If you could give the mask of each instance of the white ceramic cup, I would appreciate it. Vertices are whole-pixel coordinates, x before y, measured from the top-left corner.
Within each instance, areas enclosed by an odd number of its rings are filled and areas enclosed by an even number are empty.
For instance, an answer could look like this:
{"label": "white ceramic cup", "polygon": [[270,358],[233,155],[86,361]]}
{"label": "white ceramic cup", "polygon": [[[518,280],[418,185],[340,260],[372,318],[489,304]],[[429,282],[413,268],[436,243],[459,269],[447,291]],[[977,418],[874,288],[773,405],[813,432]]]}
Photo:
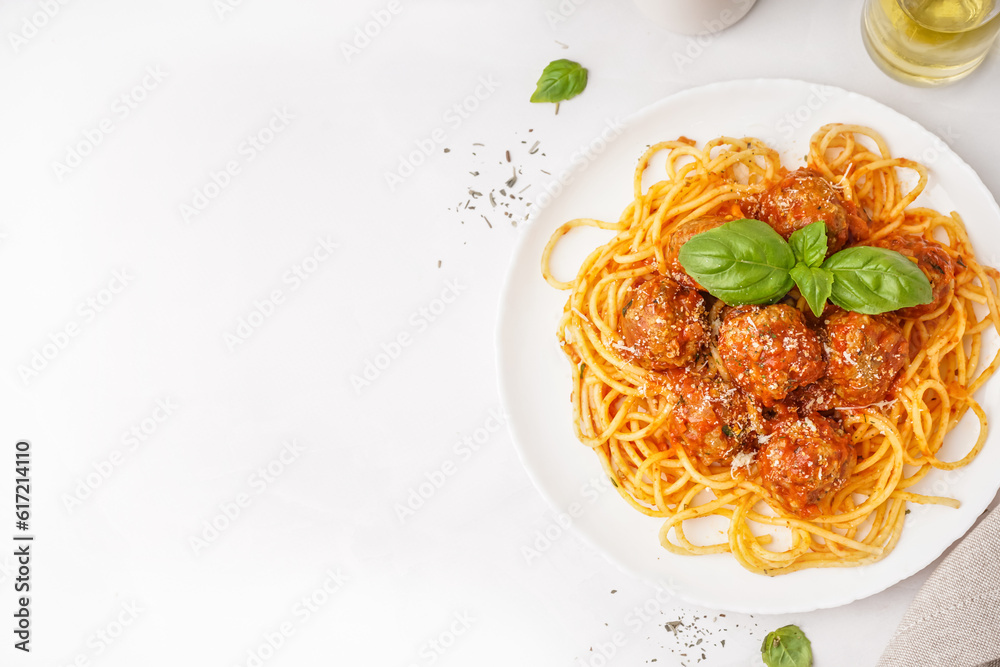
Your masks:
{"label": "white ceramic cup", "polygon": [[742,18],[754,4],[755,0],[634,0],[636,6],[643,15],[652,22],[669,31],[686,35],[707,34],[719,32],[732,25]]}

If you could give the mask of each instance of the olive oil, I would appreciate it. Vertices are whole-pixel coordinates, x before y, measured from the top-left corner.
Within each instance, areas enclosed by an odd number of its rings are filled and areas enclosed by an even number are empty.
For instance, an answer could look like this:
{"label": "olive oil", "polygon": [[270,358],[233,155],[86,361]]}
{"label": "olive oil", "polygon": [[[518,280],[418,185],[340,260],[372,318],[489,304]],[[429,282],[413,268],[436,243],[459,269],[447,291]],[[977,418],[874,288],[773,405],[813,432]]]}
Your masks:
{"label": "olive oil", "polygon": [[934,85],[954,81],[967,75],[983,60],[1000,29],[1000,13],[996,0],[867,0],[862,17],[862,33],[865,45],[874,62],[889,75],[908,83],[923,85]]}

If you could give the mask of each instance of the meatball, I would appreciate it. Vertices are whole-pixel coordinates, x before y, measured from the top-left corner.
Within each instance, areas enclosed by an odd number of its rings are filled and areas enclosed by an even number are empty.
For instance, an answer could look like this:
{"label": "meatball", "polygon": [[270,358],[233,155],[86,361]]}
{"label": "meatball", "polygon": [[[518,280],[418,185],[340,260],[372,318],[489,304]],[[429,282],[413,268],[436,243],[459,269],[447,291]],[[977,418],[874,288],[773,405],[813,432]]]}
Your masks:
{"label": "meatball", "polygon": [[694,236],[718,227],[727,222],[726,218],[719,216],[709,216],[690,220],[677,227],[669,236],[664,250],[666,269],[667,274],[681,285],[692,289],[705,290],[692,277],[688,275],[680,263],[679,256],[681,247]]}
{"label": "meatball", "polygon": [[826,319],[826,350],[828,357],[826,378],[831,384],[839,402],[844,406],[860,407],[883,400],[886,396],[894,379],[908,363],[908,343],[899,326],[886,315],[870,315],[838,309]]}
{"label": "meatball", "polygon": [[807,519],[820,513],[819,504],[842,487],[856,464],[856,453],[850,439],[837,423],[815,412],[802,417],[792,415],[770,423],[770,433],[757,458],[763,485],[788,512]]}
{"label": "meatball", "polygon": [[735,453],[748,448],[750,443],[756,440],[751,424],[745,399],[738,389],[717,375],[706,377],[697,371],[687,368],[670,371],[668,384],[677,398],[677,402],[665,423],[665,429],[672,445],[681,447],[689,456],[707,466],[716,464],[729,465]]}
{"label": "meatball", "polygon": [[821,412],[834,409],[840,405],[829,378],[825,375],[815,382],[796,389],[789,393],[785,400],[778,407],[782,408],[783,413],[792,412],[799,414],[805,414],[816,411]]}
{"label": "meatball", "polygon": [[867,241],[871,233],[871,222],[864,210],[858,207],[851,201],[844,200],[843,204],[847,213],[848,235],[847,247],[856,244]]}
{"label": "meatball", "polygon": [[620,324],[620,332],[624,341],[626,354],[646,370],[661,371],[684,365],[691,361],[708,338],[709,332],[704,298],[695,290],[680,286],[670,278],[657,276],[630,289],[627,294]]}
{"label": "meatball", "polygon": [[876,242],[877,246],[898,252],[914,260],[931,284],[933,297],[930,303],[918,305],[896,311],[900,315],[906,317],[919,317],[936,310],[951,297],[954,290],[954,282],[955,266],[954,261],[941,244],[916,235],[904,235],[900,236],[889,236]]}
{"label": "meatball", "polygon": [[867,225],[856,213],[854,207],[849,210],[833,185],[819,174],[805,167],[790,173],[774,184],[749,206],[751,213],[774,228],[786,240],[796,231],[818,221],[826,222],[828,254],[834,253],[845,247],[850,239],[852,228],[856,228],[854,234],[867,236]]}
{"label": "meatball", "polygon": [[816,381],[823,375],[825,365],[820,338],[807,324],[801,311],[786,304],[767,306],[742,306],[729,310],[724,317],[718,333],[718,352],[725,367],[737,385],[767,407],[785,398],[792,390]]}

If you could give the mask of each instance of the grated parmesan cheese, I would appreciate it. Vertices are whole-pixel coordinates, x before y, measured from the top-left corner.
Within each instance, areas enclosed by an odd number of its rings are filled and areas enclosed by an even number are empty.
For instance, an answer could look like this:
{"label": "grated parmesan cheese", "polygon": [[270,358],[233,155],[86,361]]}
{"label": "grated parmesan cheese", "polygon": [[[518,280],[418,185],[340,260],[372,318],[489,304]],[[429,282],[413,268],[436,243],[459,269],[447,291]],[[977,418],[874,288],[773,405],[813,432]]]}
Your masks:
{"label": "grated parmesan cheese", "polygon": [[733,458],[731,464],[731,476],[736,477],[736,472],[742,468],[747,468],[755,461],[756,453],[752,451],[739,451]]}

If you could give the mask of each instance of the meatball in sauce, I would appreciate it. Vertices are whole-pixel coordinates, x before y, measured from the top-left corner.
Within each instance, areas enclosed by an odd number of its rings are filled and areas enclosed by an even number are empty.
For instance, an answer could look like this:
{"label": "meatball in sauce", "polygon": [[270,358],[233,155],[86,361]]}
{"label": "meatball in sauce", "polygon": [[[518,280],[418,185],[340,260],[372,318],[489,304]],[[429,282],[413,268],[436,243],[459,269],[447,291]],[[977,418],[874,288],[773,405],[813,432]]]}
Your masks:
{"label": "meatball in sauce", "polygon": [[709,216],[684,222],[673,231],[668,238],[664,251],[664,257],[666,273],[681,285],[693,289],[703,290],[704,288],[685,272],[679,260],[680,248],[695,235],[714,229],[727,222],[727,218],[720,216]]}
{"label": "meatball in sauce", "polygon": [[668,277],[656,276],[630,289],[627,294],[619,327],[625,346],[625,355],[647,370],[661,371],[682,366],[690,362],[708,339],[709,333],[705,300],[696,290],[684,287]]}
{"label": "meatball in sauce", "polygon": [[914,235],[888,236],[876,242],[877,246],[895,251],[914,260],[931,284],[932,290],[932,299],[930,303],[913,306],[896,311],[900,316],[916,318],[938,310],[952,295],[954,290],[955,262],[940,243]]}
{"label": "meatball in sauce", "polygon": [[791,415],[771,423],[770,433],[757,459],[763,484],[788,512],[807,519],[820,514],[820,503],[842,488],[856,463],[856,452],[849,438],[836,422],[817,413],[811,413],[802,417]]}
{"label": "meatball in sauce", "polygon": [[731,309],[724,316],[718,332],[718,352],[723,364],[735,383],[768,408],[784,398],[792,391],[816,381],[823,375],[825,367],[822,344],[819,337],[807,324],[801,311],[786,304],[776,304],[768,306],[742,306]]}
{"label": "meatball in sauce", "polygon": [[787,240],[793,232],[819,221],[825,222],[827,231],[828,255],[838,251],[850,243],[867,239],[869,235],[869,223],[853,205],[843,200],[834,186],[818,173],[807,168],[801,168],[788,174],[755,199],[747,200],[746,209],[751,216],[766,222]]}
{"label": "meatball in sauce", "polygon": [[826,377],[833,389],[840,405],[847,407],[861,407],[884,400],[889,392],[893,382],[908,362],[908,343],[900,327],[889,315],[870,315],[838,309],[825,319],[825,339],[828,358]]}
{"label": "meatball in sauce", "polygon": [[717,376],[706,377],[696,370],[685,368],[671,371],[668,380],[677,397],[677,402],[665,424],[669,440],[672,445],[681,447],[691,457],[706,465],[730,465],[735,454],[748,449],[755,439],[745,399],[736,387]]}

